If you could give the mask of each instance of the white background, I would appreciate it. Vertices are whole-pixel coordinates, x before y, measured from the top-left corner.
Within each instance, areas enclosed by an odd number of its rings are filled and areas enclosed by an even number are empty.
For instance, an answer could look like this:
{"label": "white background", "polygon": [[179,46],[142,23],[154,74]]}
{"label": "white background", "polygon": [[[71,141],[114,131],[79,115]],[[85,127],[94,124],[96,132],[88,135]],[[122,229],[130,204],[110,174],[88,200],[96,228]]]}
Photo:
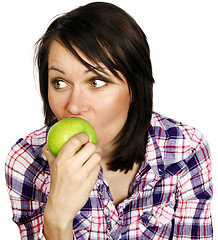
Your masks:
{"label": "white background", "polygon": [[[147,36],[150,46],[154,77],[156,81],[154,89],[154,110],[175,119],[194,126],[205,134],[212,150],[214,193],[213,208],[214,240],[218,239],[218,217],[215,213],[215,205],[218,200],[218,164],[217,141],[218,132],[217,128],[218,120],[218,84],[218,68],[217,64],[218,52],[218,23],[217,4],[216,0],[141,0],[127,1],[110,1],[120,6],[134,17]],[[4,164],[6,156],[11,147],[18,139],[39,128],[43,125],[42,107],[37,84],[37,79],[33,73],[33,46],[46,28],[50,20],[57,14],[69,11],[78,6],[91,1],[79,0],[64,0],[60,1],[48,0],[31,1],[27,0],[9,0],[1,1],[0,8],[0,96],[1,112],[0,161],[0,239],[11,239],[16,240],[20,239],[17,226],[11,221],[12,215],[9,199],[6,190],[4,176]]]}

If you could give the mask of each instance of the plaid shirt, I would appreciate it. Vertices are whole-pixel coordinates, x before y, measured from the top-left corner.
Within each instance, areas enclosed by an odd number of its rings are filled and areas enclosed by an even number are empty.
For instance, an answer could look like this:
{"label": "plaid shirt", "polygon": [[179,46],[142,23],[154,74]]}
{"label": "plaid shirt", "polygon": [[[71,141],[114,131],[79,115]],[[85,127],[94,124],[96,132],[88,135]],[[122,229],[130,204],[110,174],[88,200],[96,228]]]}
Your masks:
{"label": "plaid shirt", "polygon": [[[160,240],[169,239],[185,240],[196,239],[212,239],[211,204],[212,191],[211,174],[211,160],[208,145],[204,138],[196,129],[158,114],[154,112],[149,130],[149,139],[145,158],[129,190],[129,197],[115,207],[108,185],[104,178],[101,170],[93,190],[86,204],[78,213],[73,221],[73,230],[75,239],[135,239],[156,239]],[[48,127],[44,127],[17,142],[11,149],[6,162],[6,179],[13,212],[13,220],[19,226],[21,239],[46,239],[43,235],[43,214],[50,188],[50,176],[48,163],[42,152],[42,148],[45,144]]]}

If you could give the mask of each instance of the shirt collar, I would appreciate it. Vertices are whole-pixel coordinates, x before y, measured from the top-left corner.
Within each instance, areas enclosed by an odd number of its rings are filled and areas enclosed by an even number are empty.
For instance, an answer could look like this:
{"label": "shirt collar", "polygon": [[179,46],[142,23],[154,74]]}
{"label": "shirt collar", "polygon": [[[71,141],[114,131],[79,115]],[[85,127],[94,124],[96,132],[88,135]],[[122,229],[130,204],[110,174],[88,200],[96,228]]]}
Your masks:
{"label": "shirt collar", "polygon": [[162,159],[162,156],[161,151],[157,143],[156,137],[155,136],[154,129],[151,124],[148,131],[148,141],[146,149],[145,162],[147,162],[150,166],[151,168],[157,176],[162,176],[164,173],[164,163]]}
{"label": "shirt collar", "polygon": [[47,160],[42,150],[45,145],[46,145],[47,135],[50,128],[51,127],[47,127],[46,129],[46,133],[45,133],[46,135],[45,140],[46,138],[45,142],[44,142],[40,145],[35,148],[34,151],[35,160],[39,161],[42,166],[48,170],[46,171],[50,171],[49,169],[49,165]]}
{"label": "shirt collar", "polygon": [[[149,164],[151,168],[158,177],[162,176],[164,172],[164,162],[162,159],[162,155],[156,139],[153,126],[151,124],[148,130],[148,141],[146,149],[145,161],[142,164],[141,168],[142,170]],[[38,158],[41,160],[42,164],[43,165],[47,166],[48,164],[47,160],[42,151],[42,149],[46,143],[44,143],[44,144],[36,148],[35,151],[36,158]],[[99,174],[98,179],[103,180],[103,170],[102,168]],[[46,137],[47,139],[47,134],[50,128],[51,127],[47,127],[46,132]]]}

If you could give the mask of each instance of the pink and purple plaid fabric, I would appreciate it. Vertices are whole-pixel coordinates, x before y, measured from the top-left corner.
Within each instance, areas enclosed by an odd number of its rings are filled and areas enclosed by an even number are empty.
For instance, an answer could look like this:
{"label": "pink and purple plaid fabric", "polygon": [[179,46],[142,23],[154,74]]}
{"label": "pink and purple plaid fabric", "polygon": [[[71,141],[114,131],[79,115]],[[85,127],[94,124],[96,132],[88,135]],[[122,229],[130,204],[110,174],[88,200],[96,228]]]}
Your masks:
{"label": "pink and purple plaid fabric", "polygon": [[[145,158],[137,175],[129,190],[129,197],[115,207],[108,185],[103,176],[103,171],[101,170],[93,190],[86,204],[78,213],[73,222],[73,230],[75,239],[97,239],[101,240],[106,239],[154,239],[158,240],[173,239],[181,240],[200,239],[212,239],[211,202],[212,194],[211,171],[211,162],[209,148],[203,136],[196,129],[153,112],[149,133],[149,139]],[[43,235],[43,213],[49,193],[50,181],[49,166],[42,152],[42,148],[45,144],[48,127],[44,127],[17,141],[11,150],[6,161],[6,179],[13,212],[13,221],[19,226],[21,239],[46,239]]]}

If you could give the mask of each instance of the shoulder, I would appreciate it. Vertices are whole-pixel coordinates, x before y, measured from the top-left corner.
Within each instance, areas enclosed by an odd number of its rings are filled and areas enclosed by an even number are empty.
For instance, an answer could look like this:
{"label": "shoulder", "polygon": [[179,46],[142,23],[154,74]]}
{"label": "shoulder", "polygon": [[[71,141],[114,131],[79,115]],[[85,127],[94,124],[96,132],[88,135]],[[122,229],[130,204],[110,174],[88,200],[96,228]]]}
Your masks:
{"label": "shoulder", "polygon": [[203,134],[194,127],[188,125],[168,117],[162,115],[157,113],[153,113],[150,129],[151,138],[155,139],[156,142],[161,152],[162,158],[164,159],[166,166],[180,161],[189,159],[194,154],[198,151],[205,152],[210,155],[209,147],[207,142]]}
{"label": "shoulder", "polygon": [[19,188],[23,182],[32,182],[40,172],[48,166],[47,161],[43,158],[42,149],[46,142],[48,128],[49,127],[45,126],[29,134],[25,137],[18,140],[12,147],[7,157],[5,165],[5,169],[6,179],[7,185],[16,190],[19,191],[18,187]]}
{"label": "shoulder", "polygon": [[[153,132],[157,140],[162,141],[160,140],[166,141],[173,140],[180,145],[177,146],[180,146],[181,144],[186,145],[190,148],[193,149],[197,148],[202,141],[207,142],[203,134],[198,130],[194,127],[183,123],[168,117],[162,115],[157,113],[153,113],[151,124],[152,129],[153,127]],[[181,143],[179,144],[178,140],[184,140],[179,142]]]}
{"label": "shoulder", "polygon": [[12,147],[10,153],[9,151],[9,156],[13,158],[15,158],[23,154],[27,154],[31,157],[34,158],[34,152],[38,150],[37,149],[43,146],[46,142],[48,127],[46,126],[43,127],[31,133],[24,137],[19,139]]}
{"label": "shoulder", "polygon": [[47,136],[48,128],[49,127],[45,126],[31,133],[24,138],[24,140],[34,148],[36,148],[40,146],[45,144]]}

